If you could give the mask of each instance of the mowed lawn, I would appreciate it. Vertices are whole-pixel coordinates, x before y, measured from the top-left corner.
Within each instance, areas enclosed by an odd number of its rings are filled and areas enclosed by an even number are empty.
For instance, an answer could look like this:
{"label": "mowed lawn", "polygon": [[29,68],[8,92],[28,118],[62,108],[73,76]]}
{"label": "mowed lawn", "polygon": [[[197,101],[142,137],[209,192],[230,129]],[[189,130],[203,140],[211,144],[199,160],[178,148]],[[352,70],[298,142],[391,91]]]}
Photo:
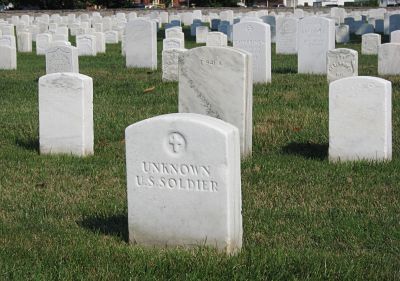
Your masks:
{"label": "mowed lawn", "polygon": [[[328,162],[328,85],[325,76],[297,74],[297,56],[275,55],[274,45],[272,55],[273,84],[254,86],[253,125],[253,157],[242,161],[242,183],[244,244],[240,254],[230,257],[208,248],[200,247],[193,249],[152,249],[128,244],[124,129],[130,124],[157,115],[178,112],[178,83],[161,83],[161,55],[163,30],[158,37],[159,67],[157,71],[126,68],[120,45],[107,45],[107,54],[79,58],[80,72],[94,79],[94,109],[95,155],[87,158],[38,155],[38,78],[45,74],[45,57],[18,53],[18,71],[0,71],[0,280],[305,280],[400,280],[400,77],[384,77],[393,83],[393,161],[386,163],[358,163],[332,164]],[[377,56],[359,56],[359,74],[377,76]],[[360,38],[355,36],[347,47],[360,51]],[[188,49],[197,46],[186,30]]]}

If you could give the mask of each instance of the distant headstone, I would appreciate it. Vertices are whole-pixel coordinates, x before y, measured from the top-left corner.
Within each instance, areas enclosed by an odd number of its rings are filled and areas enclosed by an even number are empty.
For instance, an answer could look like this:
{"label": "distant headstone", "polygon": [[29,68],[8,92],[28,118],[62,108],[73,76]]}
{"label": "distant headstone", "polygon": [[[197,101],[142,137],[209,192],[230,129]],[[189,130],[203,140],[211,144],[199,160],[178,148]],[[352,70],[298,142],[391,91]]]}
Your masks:
{"label": "distant headstone", "polygon": [[196,29],[196,43],[206,43],[207,40],[207,36],[209,32],[209,30],[208,26],[198,26]]}
{"label": "distant headstone", "polygon": [[194,114],[170,114],[155,117],[134,124],[128,127],[125,132],[127,175],[128,218],[129,238],[131,243],[153,247],[173,247],[180,246],[191,247],[206,246],[213,247],[230,255],[241,250],[242,240],[241,193],[239,139],[237,128],[225,122],[211,117]]}
{"label": "distant headstone", "polygon": [[381,75],[400,75],[400,44],[396,43],[387,43],[379,46],[378,57],[378,74]]}
{"label": "distant headstone", "polygon": [[227,37],[224,33],[218,32],[209,32],[207,35],[206,47],[207,46],[211,46],[220,47],[227,46]]}
{"label": "distant headstone", "polygon": [[132,67],[157,69],[157,28],[155,22],[147,20],[140,19],[136,19],[131,21],[127,23],[126,30],[126,41],[125,45],[126,59],[126,67]]}
{"label": "distant headstone", "polygon": [[32,52],[32,37],[31,33],[27,32],[20,32],[19,34],[18,32],[17,41],[18,51],[21,52]]}
{"label": "distant headstone", "polygon": [[400,14],[394,14],[389,16],[389,34],[394,31],[396,30],[400,30]]}
{"label": "distant headstone", "polygon": [[327,52],[335,48],[335,30],[334,21],[329,19],[315,16],[303,18],[299,21],[298,52],[298,72],[308,74],[326,74],[326,62]]}
{"label": "distant headstone", "polygon": [[381,34],[369,33],[367,34],[362,35],[362,40],[361,53],[364,55],[377,55],[378,53],[378,49],[381,44]]}
{"label": "distant headstone", "polygon": [[94,140],[93,131],[93,87],[92,78],[78,73],[55,73],[42,76],[39,80],[39,132],[40,154],[71,154],[79,156],[84,156],[93,154],[93,144]]}
{"label": "distant headstone", "polygon": [[380,78],[372,77],[361,77],[349,77],[332,82],[329,87],[329,157],[330,161],[334,161],[381,160],[391,160],[392,156],[392,107],[391,100],[392,91],[391,82]]}
{"label": "distant headstone", "polygon": [[[179,57],[179,56],[185,52],[186,52],[186,49],[183,49],[176,48],[172,49],[164,49],[162,53],[162,80],[165,81],[178,81]],[[176,40],[180,40],[178,39],[173,39]]]}
{"label": "distant headstone", "polygon": [[338,25],[340,26],[336,26],[336,43],[348,43],[350,39],[350,37],[349,26],[347,25]]}
{"label": "distant headstone", "polygon": [[97,51],[96,36],[87,34],[85,35],[78,35],[76,38],[76,42],[79,54],[79,56],[95,56],[97,55]]}
{"label": "distant headstone", "polygon": [[299,20],[293,17],[279,16],[276,20],[276,54],[297,54],[297,36],[298,24]]}
{"label": "distant headstone", "polygon": [[108,44],[117,44],[119,42],[118,37],[118,33],[119,32],[111,30],[113,31],[108,31],[104,33],[105,35],[105,42]]}
{"label": "distant headstone", "polygon": [[79,69],[78,50],[76,47],[70,46],[55,46],[49,47],[46,51],[46,74],[62,72],[70,72],[79,73]]}
{"label": "distant headstone", "polygon": [[49,46],[52,40],[52,34],[42,33],[36,36],[36,54],[39,55],[45,55],[45,52],[46,50]]}
{"label": "distant headstone", "polygon": [[241,153],[243,157],[250,156],[252,149],[252,78],[251,56],[248,53],[234,48],[224,47],[205,47],[192,48],[180,56],[179,61],[179,112],[203,114],[223,120],[236,126],[239,130],[241,142]]}
{"label": "distant headstone", "polygon": [[11,47],[6,45],[1,45],[0,43],[0,69],[8,70],[17,69],[17,56],[15,47]]}
{"label": "distant headstone", "polygon": [[248,52],[252,55],[253,69],[253,79],[254,83],[266,83],[271,82],[271,37],[270,26],[262,22],[241,22],[233,25],[233,47]]}
{"label": "distant headstone", "polygon": [[327,78],[329,82],[330,82],[347,77],[358,76],[358,54],[356,50],[341,48],[328,51],[327,56]]}
{"label": "distant headstone", "polygon": [[184,41],[180,39],[176,38],[167,38],[163,40],[163,50],[173,49],[177,48],[180,49],[184,48]]}
{"label": "distant headstone", "polygon": [[391,32],[390,35],[390,43],[400,43],[400,30],[398,30]]}
{"label": "distant headstone", "polygon": [[269,15],[265,15],[267,16],[262,16],[261,19],[262,21],[270,26],[271,40],[272,43],[275,43],[276,41],[276,21],[275,16]]}

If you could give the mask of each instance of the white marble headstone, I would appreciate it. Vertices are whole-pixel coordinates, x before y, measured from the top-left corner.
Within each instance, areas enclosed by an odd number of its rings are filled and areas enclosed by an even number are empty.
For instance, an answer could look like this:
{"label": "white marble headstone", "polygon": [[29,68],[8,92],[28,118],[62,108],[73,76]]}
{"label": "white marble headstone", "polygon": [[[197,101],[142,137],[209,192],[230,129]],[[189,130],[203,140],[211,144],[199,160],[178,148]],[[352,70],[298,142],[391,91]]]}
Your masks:
{"label": "white marble headstone", "polygon": [[154,117],[134,124],[128,127],[125,132],[127,176],[128,217],[129,239],[131,243],[153,247],[173,247],[180,246],[191,247],[206,246],[213,247],[228,254],[232,254],[240,250],[242,242],[241,194],[239,137],[237,128],[225,122],[211,117],[194,114],[171,114]]}
{"label": "white marble headstone", "polygon": [[55,73],[42,76],[39,80],[39,132],[40,154],[71,154],[79,156],[84,156],[93,154],[94,137],[93,128],[93,85],[92,78],[78,73]]}
{"label": "white marble headstone", "polygon": [[45,54],[46,58],[46,73],[48,74],[52,73],[65,72],[70,72],[79,73],[79,69],[78,48],[71,46],[52,46],[47,49]]}
{"label": "white marble headstone", "polygon": [[381,75],[400,75],[400,43],[387,43],[379,46],[378,55],[378,74]]}
{"label": "white marble headstone", "polygon": [[392,154],[392,91],[391,82],[380,78],[363,76],[340,79],[331,83],[329,87],[329,157],[330,161],[384,160],[391,160]]}
{"label": "white marble headstone", "polygon": [[339,48],[328,51],[327,56],[327,78],[329,82],[330,82],[347,77],[358,76],[358,55],[357,51],[350,49],[343,48]]}

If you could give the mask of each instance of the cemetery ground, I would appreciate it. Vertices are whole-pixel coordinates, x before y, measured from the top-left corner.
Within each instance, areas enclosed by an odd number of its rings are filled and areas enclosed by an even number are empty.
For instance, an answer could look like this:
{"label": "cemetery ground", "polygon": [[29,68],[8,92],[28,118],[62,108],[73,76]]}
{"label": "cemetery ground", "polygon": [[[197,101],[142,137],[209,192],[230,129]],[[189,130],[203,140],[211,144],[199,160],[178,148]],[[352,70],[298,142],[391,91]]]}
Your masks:
{"label": "cemetery ground", "polygon": [[[18,53],[18,71],[0,71],[0,160],[0,280],[235,280],[296,280],[301,279],[374,280],[400,280],[400,77],[392,76],[382,77],[393,82],[393,161],[385,163],[360,162],[356,163],[334,164],[328,162],[328,84],[325,76],[297,74],[297,56],[275,55],[274,45],[272,51],[272,84],[255,86],[253,113],[253,156],[242,161],[242,187],[244,238],[243,250],[235,256],[228,256],[203,247],[192,249],[152,249],[128,244],[125,154],[124,131],[128,125],[153,116],[178,112],[178,83],[162,83],[161,75],[162,30],[158,39],[158,70],[126,69],[120,45],[107,45],[107,53],[94,57],[79,57],[80,72],[94,79],[94,111],[95,155],[88,157],[38,155],[38,80],[45,72],[45,56]],[[355,37],[345,46],[359,51],[359,75],[377,76],[377,56],[360,55],[360,37]],[[197,46],[186,29],[187,48]]]}

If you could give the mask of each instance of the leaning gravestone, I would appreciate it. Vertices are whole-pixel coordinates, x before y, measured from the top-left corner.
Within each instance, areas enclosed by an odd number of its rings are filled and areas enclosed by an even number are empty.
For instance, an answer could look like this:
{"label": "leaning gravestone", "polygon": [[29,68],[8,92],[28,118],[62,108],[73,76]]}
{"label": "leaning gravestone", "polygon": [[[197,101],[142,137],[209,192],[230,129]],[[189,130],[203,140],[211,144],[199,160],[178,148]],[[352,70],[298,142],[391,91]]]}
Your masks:
{"label": "leaning gravestone", "polygon": [[308,74],[326,74],[326,56],[328,51],[335,48],[335,30],[334,21],[326,18],[313,16],[311,17],[306,17],[299,21],[298,40],[298,72]]}
{"label": "leaning gravestone", "polygon": [[238,128],[241,141],[241,153],[243,157],[250,156],[252,151],[252,78],[251,55],[246,52],[237,49],[226,47],[209,47],[200,47],[189,50],[180,56],[179,61],[179,112],[202,114],[217,118],[232,124]]}
{"label": "leaning gravestone", "polygon": [[327,75],[328,83],[342,78],[354,76],[358,76],[358,55],[357,51],[351,49],[341,48],[328,51],[327,56]]}
{"label": "leaning gravestone", "polygon": [[252,55],[253,71],[253,83],[266,83],[271,82],[271,37],[270,26],[262,22],[241,22],[233,25],[233,47],[239,49],[246,51]]}
{"label": "leaning gravestone", "polygon": [[279,16],[276,20],[276,54],[297,54],[297,32],[299,19],[293,17]]}
{"label": "leaning gravestone", "polygon": [[378,53],[379,46],[381,45],[381,34],[369,33],[367,34],[362,35],[362,42],[361,51],[363,55],[377,55]]}
{"label": "leaning gravestone", "polygon": [[162,80],[165,81],[178,81],[179,58],[179,56],[186,52],[186,49],[183,49],[175,48],[173,49],[167,49],[162,51]]}
{"label": "leaning gravestone", "polygon": [[71,154],[79,156],[84,156],[93,154],[94,135],[93,132],[93,85],[92,78],[78,73],[55,73],[42,76],[39,80],[39,132],[40,154]]}
{"label": "leaning gravestone", "polygon": [[188,247],[209,246],[231,255],[241,249],[242,241],[241,192],[239,140],[237,127],[217,119],[197,114],[170,114],[155,117],[133,124],[125,130],[127,177],[128,218],[129,239],[131,243],[153,247],[170,247],[183,246]]}
{"label": "leaning gravestone", "polygon": [[381,75],[400,75],[400,44],[392,43],[387,43],[379,46],[378,55],[378,74]]}
{"label": "leaning gravestone", "polygon": [[54,46],[46,49],[46,74],[62,72],[70,72],[79,73],[79,69],[78,48],[71,46]]}
{"label": "leaning gravestone", "polygon": [[140,19],[136,19],[127,23],[126,28],[125,46],[126,60],[126,67],[132,67],[157,69],[157,32],[156,23],[153,21]]}
{"label": "leaning gravestone", "polygon": [[392,92],[391,86],[391,82],[380,78],[372,77],[361,77],[345,78],[332,82],[329,87],[329,161],[381,160],[391,160],[392,154],[392,120],[391,116],[392,112],[391,96]]}

